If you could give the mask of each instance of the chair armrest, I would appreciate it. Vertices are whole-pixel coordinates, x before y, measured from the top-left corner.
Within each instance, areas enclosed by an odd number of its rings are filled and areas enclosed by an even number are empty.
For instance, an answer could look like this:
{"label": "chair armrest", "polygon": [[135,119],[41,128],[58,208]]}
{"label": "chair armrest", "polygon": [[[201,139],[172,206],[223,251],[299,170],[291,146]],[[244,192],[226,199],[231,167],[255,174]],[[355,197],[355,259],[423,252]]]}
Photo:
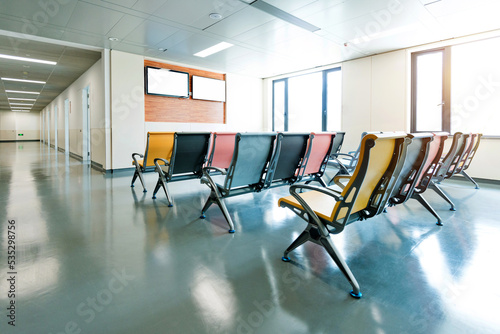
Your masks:
{"label": "chair armrest", "polygon": [[207,167],[203,167],[202,171],[203,175],[200,179],[200,183],[205,184],[208,186],[220,196],[217,186],[212,178],[209,173],[212,170],[220,172],[222,175],[226,175],[228,173],[225,169],[217,167],[209,166],[205,166]]}
{"label": "chair armrest", "polygon": [[318,229],[323,236],[328,236],[330,232],[326,226],[322,222],[316,214],[303,198],[297,193],[296,189],[308,189],[320,192],[333,197],[336,201],[344,199],[340,196],[339,196],[329,189],[321,187],[306,185],[292,185],[289,190],[291,195],[296,199],[306,212],[309,218],[313,220]]}
{"label": "chair armrest", "polygon": [[168,160],[161,158],[155,158],[154,161],[154,163],[156,167],[156,171],[159,173],[163,172],[162,171],[161,167],[159,163],[160,161],[164,163],[164,166],[169,166],[170,164]]}
{"label": "chair armrest", "polygon": [[313,185],[297,184],[295,185],[290,186],[290,192],[291,194],[296,193],[296,189],[303,189],[314,190],[331,196],[335,198],[336,201],[344,199],[340,196],[334,191],[328,188],[315,186]]}
{"label": "chair armrest", "polygon": [[341,179],[345,179],[350,180],[351,176],[349,175],[338,175],[334,177],[334,183],[342,189],[346,188],[345,187],[345,184],[341,183]]}
{"label": "chair armrest", "polygon": [[141,158],[145,157],[141,154],[139,153],[133,153],[132,156],[132,158],[136,167],[139,168],[139,164],[138,162],[137,155],[140,159]]}
{"label": "chair armrest", "polygon": [[203,167],[202,171],[204,175],[209,176],[209,173],[211,170],[220,172],[222,175],[226,175],[227,174],[227,170],[223,168],[212,166],[205,166],[207,167]]}
{"label": "chair armrest", "polygon": [[331,155],[334,156],[334,155],[338,157],[339,156],[344,156],[348,157],[352,159],[355,159],[355,156],[351,154],[341,153],[336,153]]}

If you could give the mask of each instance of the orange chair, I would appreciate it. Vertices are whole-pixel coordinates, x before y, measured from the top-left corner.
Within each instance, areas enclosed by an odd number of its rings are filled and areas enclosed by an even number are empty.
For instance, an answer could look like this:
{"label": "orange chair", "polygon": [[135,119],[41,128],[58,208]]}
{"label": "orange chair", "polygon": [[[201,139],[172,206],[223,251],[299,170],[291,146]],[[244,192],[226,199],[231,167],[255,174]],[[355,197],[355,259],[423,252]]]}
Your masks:
{"label": "orange chair", "polygon": [[[290,261],[288,254],[296,248],[309,241],[324,247],[352,286],[351,296],[358,298],[362,296],[359,286],[354,276],[334,245],[331,235],[340,233],[350,223],[372,217],[381,213],[384,209],[401,171],[409,141],[406,137],[406,133],[392,133],[388,134],[374,134],[366,135],[361,141],[359,161],[352,176],[338,176],[334,183],[339,184],[337,179],[340,178],[349,180],[345,186],[341,184],[342,191],[338,192],[331,188],[303,185],[291,185],[290,190],[291,196],[280,198],[277,205],[290,209],[309,224],[306,228],[285,251],[282,260],[286,262]],[[299,189],[312,190],[299,194]]]}
{"label": "orange chair", "polygon": [[[132,154],[133,164],[136,168],[131,183],[131,187],[134,187],[135,180],[139,177],[140,180],[143,187],[143,191],[147,192],[142,174],[147,171],[154,171],[155,167],[154,159],[159,157],[170,161],[173,149],[175,132],[147,132],[147,142],[144,155],[137,153]],[[137,157],[144,158],[139,161]]]}

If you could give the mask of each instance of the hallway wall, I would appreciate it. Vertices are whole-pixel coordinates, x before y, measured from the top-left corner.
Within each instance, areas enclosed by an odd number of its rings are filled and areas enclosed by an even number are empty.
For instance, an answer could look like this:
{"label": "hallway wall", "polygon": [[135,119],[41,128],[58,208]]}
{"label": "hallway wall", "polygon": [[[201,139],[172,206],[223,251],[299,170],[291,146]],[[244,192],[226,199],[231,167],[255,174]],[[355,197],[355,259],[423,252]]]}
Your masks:
{"label": "hallway wall", "polygon": [[32,113],[18,112],[6,111],[4,112],[0,112],[0,141],[27,140],[40,140],[40,120],[39,113]]}

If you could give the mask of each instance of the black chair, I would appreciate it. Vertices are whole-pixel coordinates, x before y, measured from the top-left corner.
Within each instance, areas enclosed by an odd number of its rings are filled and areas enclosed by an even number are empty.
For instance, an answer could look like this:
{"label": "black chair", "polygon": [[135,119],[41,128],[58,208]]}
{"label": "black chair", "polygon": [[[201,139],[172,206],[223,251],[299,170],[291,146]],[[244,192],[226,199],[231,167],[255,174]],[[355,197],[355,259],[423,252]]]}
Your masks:
{"label": "black chair", "polygon": [[172,200],[167,187],[168,182],[197,178],[201,178],[203,165],[206,161],[211,134],[209,132],[197,133],[188,133],[176,132],[174,136],[174,141],[171,159],[170,160],[158,158],[154,160],[158,174],[158,180],[153,195],[153,200],[161,187],[167,196],[168,206],[172,206]]}
{"label": "black chair", "polygon": [[272,163],[269,165],[264,186],[266,188],[283,185],[284,184],[292,184],[300,180],[301,174],[304,169],[309,156],[308,145],[311,135],[310,133],[278,133],[273,156],[271,159]]}

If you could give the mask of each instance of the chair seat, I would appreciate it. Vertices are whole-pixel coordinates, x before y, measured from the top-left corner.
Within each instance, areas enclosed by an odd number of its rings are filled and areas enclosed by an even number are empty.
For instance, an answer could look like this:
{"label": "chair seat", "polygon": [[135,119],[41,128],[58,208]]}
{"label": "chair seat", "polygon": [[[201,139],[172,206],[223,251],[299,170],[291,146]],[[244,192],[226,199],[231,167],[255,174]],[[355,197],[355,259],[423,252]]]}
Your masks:
{"label": "chair seat", "polygon": [[[334,197],[325,194],[314,190],[306,192],[300,194],[300,197],[304,199],[309,205],[316,215],[321,218],[327,220],[331,220],[330,216],[337,202]],[[287,205],[297,208],[301,210],[304,210],[298,201],[291,195],[286,197],[280,198],[278,204],[279,206],[283,202]]]}
{"label": "chair seat", "polygon": [[[142,167],[144,167],[144,160],[142,159],[140,160],[138,160],[139,165]],[[134,161],[132,161],[132,164],[134,164]]]}

